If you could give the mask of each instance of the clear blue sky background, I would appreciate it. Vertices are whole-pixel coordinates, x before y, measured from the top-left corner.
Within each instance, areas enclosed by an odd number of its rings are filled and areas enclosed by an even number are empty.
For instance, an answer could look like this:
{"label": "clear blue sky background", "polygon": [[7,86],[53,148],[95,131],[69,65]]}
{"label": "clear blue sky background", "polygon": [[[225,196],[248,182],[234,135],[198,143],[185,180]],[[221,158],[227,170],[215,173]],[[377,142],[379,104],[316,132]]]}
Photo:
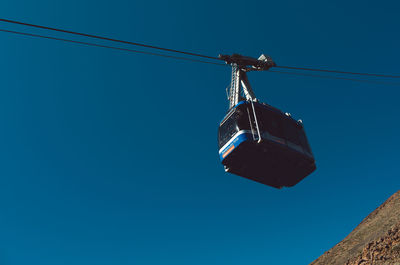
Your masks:
{"label": "clear blue sky background", "polygon": [[[341,240],[368,214],[399,188],[399,86],[291,76],[273,73],[251,73],[250,79],[259,98],[303,120],[317,163],[317,171],[293,188],[279,190],[226,173],[219,162],[217,150],[217,127],[227,108],[225,89],[230,83],[230,68],[148,56],[0,33],[0,265],[33,265],[183,264],[308,264]],[[236,52],[256,57],[263,53],[271,55],[278,64],[329,68],[353,71],[399,74],[400,21],[398,1],[158,1],[49,1],[19,1],[3,0],[0,4],[0,17],[74,30],[211,55]],[[26,28],[1,23],[0,28],[22,30]],[[29,29],[30,32],[49,34],[44,31]]]}

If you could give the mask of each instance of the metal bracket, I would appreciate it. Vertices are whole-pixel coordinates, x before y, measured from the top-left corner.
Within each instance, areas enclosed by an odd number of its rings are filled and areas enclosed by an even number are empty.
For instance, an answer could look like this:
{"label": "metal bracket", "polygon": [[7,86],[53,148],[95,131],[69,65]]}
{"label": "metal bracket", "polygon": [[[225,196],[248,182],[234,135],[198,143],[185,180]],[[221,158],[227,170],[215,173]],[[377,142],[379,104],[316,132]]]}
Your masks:
{"label": "metal bracket", "polygon": [[245,71],[241,70],[240,70],[238,74],[239,74],[239,77],[246,100],[251,101],[257,101],[256,97],[253,90],[252,89],[246,73]]}
{"label": "metal bracket", "polygon": [[254,91],[252,89],[248,78],[246,72],[251,71],[262,71],[267,70],[272,67],[276,66],[275,62],[270,57],[263,54],[257,59],[250,57],[244,56],[237,54],[233,54],[232,56],[228,55],[219,55],[219,58],[223,60],[228,64],[232,65],[231,85],[229,95],[229,109],[235,106],[239,102],[241,98],[240,94],[242,89],[245,96],[245,99],[252,102],[257,101]]}

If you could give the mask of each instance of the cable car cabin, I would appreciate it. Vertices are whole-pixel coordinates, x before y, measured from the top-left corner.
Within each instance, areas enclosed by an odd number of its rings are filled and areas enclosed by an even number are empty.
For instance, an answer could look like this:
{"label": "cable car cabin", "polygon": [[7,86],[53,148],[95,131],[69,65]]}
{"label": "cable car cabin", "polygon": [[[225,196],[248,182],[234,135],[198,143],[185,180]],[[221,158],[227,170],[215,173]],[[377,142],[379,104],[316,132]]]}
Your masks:
{"label": "cable car cabin", "polygon": [[300,181],[316,169],[315,161],[309,145],[301,122],[295,120],[288,115],[273,107],[262,103],[245,101],[241,101],[229,111],[220,124],[219,129],[219,153],[220,159],[226,171],[277,188],[294,186]]}

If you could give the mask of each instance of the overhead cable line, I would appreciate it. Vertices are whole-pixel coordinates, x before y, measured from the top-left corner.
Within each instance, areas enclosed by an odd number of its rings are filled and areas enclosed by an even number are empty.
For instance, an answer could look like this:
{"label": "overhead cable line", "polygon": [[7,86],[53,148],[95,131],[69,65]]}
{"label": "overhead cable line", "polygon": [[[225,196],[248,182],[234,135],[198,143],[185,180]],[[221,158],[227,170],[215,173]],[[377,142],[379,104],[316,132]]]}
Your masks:
{"label": "overhead cable line", "polygon": [[4,32],[21,35],[26,36],[55,40],[72,43],[84,45],[111,49],[129,52],[150,55],[158,56],[176,59],[196,62],[210,64],[225,66],[225,64],[199,60],[195,59],[182,57],[163,54],[155,53],[151,52],[141,51],[130,49],[117,47],[105,45],[92,43],[73,40],[66,39],[62,38],[52,37],[43,35],[14,31],[2,29],[0,29],[0,32]]}
{"label": "overhead cable line", "polygon": [[219,60],[219,58],[217,57],[209,56],[196,53],[189,52],[166,48],[150,45],[134,42],[121,40],[112,38],[95,35],[84,33],[77,32],[68,30],[51,27],[38,25],[29,23],[0,18],[0,21],[10,23],[22,25],[32,27],[49,30],[65,33],[93,38],[110,41],[116,42],[138,46],[165,51],[179,53],[187,55],[195,56],[210,59],[214,59]]}
{"label": "overhead cable line", "polygon": [[[76,35],[104,40],[116,42],[126,44],[139,46],[147,48],[156,49],[164,51],[178,53],[193,56],[216,60],[222,60],[219,58],[214,56],[210,56],[197,53],[182,51],[173,49],[165,48],[157,46],[128,41],[122,40],[106,37],[90,34],[77,32],[63,29],[46,26],[39,25],[18,21],[0,18],[0,22],[3,22],[15,24],[31,27],[48,30],[71,34]],[[368,76],[372,77],[393,78],[400,78],[400,75],[379,74],[375,73],[365,73],[344,71],[336,70],[322,69],[305,67],[287,66],[279,66],[278,64],[277,68],[282,68],[296,70],[308,71],[312,71],[332,73]]]}
{"label": "overhead cable line", "polygon": [[379,81],[373,80],[360,79],[352,78],[348,78],[335,76],[331,76],[312,74],[302,73],[294,72],[290,72],[275,70],[270,70],[266,72],[280,73],[279,74],[293,75],[300,76],[313,77],[329,79],[345,80],[352,81],[367,83],[372,83],[376,84],[389,85],[400,86],[400,83],[392,82]]}
{"label": "overhead cable line", "polygon": [[282,66],[276,66],[274,67],[281,68],[290,69],[295,70],[312,71],[323,72],[332,73],[345,74],[356,75],[369,76],[376,77],[395,78],[400,78],[400,76],[398,75],[389,75],[383,74],[367,73],[351,72],[335,70],[322,69],[308,68],[302,67]]}
{"label": "overhead cable line", "polygon": [[[226,66],[226,64],[199,60],[195,59],[169,55],[150,52],[136,50],[105,45],[87,42],[72,40],[63,38],[53,37],[42,35],[9,30],[1,29],[0,28],[0,32],[4,32],[14,34],[31,37],[48,39],[83,45],[88,46],[106,48],[116,50],[148,55],[157,56],[175,59],[195,62],[222,66]],[[324,76],[320,75],[303,73],[293,72],[280,71],[276,70],[269,70],[269,72],[291,75],[313,77],[329,79],[334,79],[354,81],[359,82],[380,84],[400,86],[400,83],[382,82],[383,81],[368,80],[349,78],[330,76]]]}

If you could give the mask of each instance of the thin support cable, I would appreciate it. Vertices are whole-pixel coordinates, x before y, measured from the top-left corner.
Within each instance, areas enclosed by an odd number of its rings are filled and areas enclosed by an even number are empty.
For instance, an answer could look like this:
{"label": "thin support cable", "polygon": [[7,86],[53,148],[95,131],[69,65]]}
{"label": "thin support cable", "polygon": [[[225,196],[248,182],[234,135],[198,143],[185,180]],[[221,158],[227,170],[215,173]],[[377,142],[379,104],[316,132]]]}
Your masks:
{"label": "thin support cable", "polygon": [[302,73],[294,72],[290,72],[275,70],[270,70],[267,72],[277,73],[282,74],[299,76],[312,77],[328,79],[344,80],[351,81],[366,83],[378,84],[387,85],[400,86],[400,83],[394,82],[389,82],[372,80],[360,79],[353,78],[349,78],[333,76],[328,76],[313,74]]}
{"label": "thin support cable", "polygon": [[398,75],[377,74],[375,73],[365,73],[353,72],[334,70],[323,69],[307,68],[303,67],[283,66],[274,66],[277,68],[282,68],[296,70],[311,71],[324,72],[331,73],[348,74],[353,75],[370,76],[375,77],[394,78],[400,78],[400,76]]}
{"label": "thin support cable", "polygon": [[104,40],[138,46],[165,51],[177,53],[205,58],[209,59],[220,60],[222,60],[217,57],[209,56],[196,53],[189,52],[172,49],[151,45],[134,42],[121,40],[112,38],[106,37],[90,34],[78,32],[62,29],[46,26],[39,25],[23,22],[13,20],[5,19],[0,18],[0,22],[3,22],[15,24],[31,27],[54,31],[70,34],[93,38]]}
{"label": "thin support cable", "polygon": [[105,48],[135,53],[150,55],[176,59],[189,61],[210,64],[224,66],[227,64],[204,61],[190,58],[181,57],[163,54],[155,53],[151,52],[141,51],[130,49],[117,47],[105,45],[92,43],[73,40],[66,39],[62,38],[52,37],[43,35],[14,31],[10,30],[0,29],[0,32],[5,32],[20,35],[32,37],[42,38],[60,41],[90,46]]}

